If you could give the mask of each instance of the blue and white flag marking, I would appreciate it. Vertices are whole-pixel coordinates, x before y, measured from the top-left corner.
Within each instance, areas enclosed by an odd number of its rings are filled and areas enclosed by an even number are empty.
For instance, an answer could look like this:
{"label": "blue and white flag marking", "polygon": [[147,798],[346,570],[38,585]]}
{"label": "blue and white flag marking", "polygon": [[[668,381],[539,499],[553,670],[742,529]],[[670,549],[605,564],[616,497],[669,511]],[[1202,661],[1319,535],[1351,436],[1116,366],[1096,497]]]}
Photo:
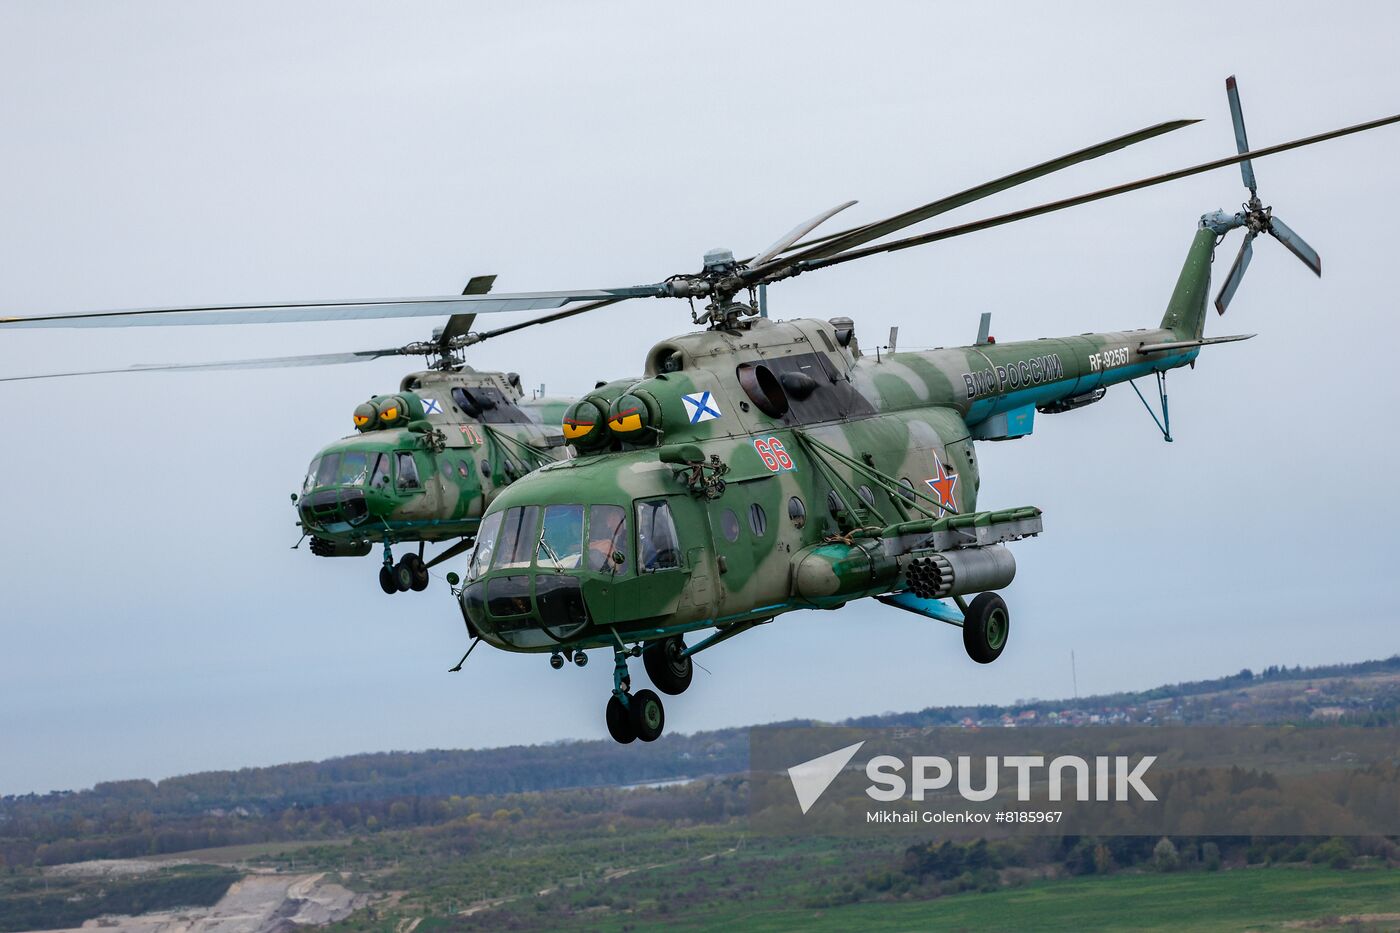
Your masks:
{"label": "blue and white flag marking", "polygon": [[685,405],[690,423],[695,424],[720,418],[722,414],[718,404],[713,398],[709,390],[701,393],[683,395],[682,400]]}
{"label": "blue and white flag marking", "polygon": [[421,397],[425,414],[443,414],[443,409],[436,399],[425,397]]}

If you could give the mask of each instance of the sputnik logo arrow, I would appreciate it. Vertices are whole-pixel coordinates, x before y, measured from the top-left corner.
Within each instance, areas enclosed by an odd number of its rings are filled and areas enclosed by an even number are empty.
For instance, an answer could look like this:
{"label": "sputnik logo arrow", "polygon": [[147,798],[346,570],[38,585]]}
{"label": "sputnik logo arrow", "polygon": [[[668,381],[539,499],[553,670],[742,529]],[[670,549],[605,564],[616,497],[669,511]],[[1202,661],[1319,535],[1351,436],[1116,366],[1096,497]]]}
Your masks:
{"label": "sputnik logo arrow", "polygon": [[862,741],[791,767],[788,771],[801,811],[805,815],[864,744]]}

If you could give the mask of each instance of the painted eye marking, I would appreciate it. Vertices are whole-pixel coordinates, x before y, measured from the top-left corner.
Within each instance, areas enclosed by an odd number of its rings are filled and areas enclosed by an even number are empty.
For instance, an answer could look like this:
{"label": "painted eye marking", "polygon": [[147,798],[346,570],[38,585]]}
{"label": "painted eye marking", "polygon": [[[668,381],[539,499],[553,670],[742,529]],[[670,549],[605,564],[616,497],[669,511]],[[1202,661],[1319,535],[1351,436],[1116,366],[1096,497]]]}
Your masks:
{"label": "painted eye marking", "polygon": [[389,421],[395,420],[398,416],[398,410],[396,406],[383,411],[380,416],[382,420]]}
{"label": "painted eye marking", "polygon": [[641,427],[641,418],[638,407],[634,407],[619,412],[609,420],[609,426],[616,430],[623,430],[627,431],[636,430]]}

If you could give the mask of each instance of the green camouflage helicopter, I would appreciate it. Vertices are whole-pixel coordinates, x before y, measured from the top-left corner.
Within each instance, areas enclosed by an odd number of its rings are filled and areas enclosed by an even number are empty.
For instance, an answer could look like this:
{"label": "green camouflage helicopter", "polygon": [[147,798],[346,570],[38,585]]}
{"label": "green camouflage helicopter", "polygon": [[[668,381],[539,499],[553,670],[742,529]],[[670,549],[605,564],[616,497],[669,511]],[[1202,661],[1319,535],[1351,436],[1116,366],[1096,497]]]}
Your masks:
{"label": "green camouflage helicopter", "polygon": [[[453,314],[429,341],[376,350],[190,364],[140,365],[125,368],[0,378],[4,381],[109,373],[241,369],[340,364],[396,356],[424,356],[429,368],[404,376],[396,392],[373,396],[353,411],[355,434],[327,445],[312,459],[299,493],[293,494],[304,539],[309,536],[311,553],[321,557],[364,556],[381,544],[383,557],[378,580],[386,594],[427,588],[430,568],[469,549],[484,508],[499,490],[536,467],[568,455],[565,438],[557,426],[570,399],[546,399],[542,390],[527,400],[518,374],[475,370],[463,362],[465,348],[537,322],[528,322],[485,332],[473,332],[474,313]],[[462,295],[488,295],[496,276],[473,276]],[[453,541],[452,545],[425,562],[423,552],[427,543]],[[392,547],[402,542],[419,545],[394,562]],[[591,310],[585,305],[569,313]]]}
{"label": "green camouflage helicopter", "polygon": [[[617,741],[655,740],[665,727],[663,703],[653,690],[632,691],[627,661],[640,655],[655,687],[674,696],[690,686],[695,654],[794,609],[833,609],[863,597],[961,627],[966,652],[981,664],[996,660],[1008,642],[1010,614],[998,591],[1012,582],[1016,564],[1006,544],[1042,531],[1039,508],[979,509],[975,443],[1028,436],[1036,415],[1068,412],[1100,400],[1109,386],[1151,375],[1157,381],[1163,436],[1170,440],[1164,373],[1194,363],[1203,346],[1248,338],[1203,336],[1213,253],[1228,232],[1243,227],[1246,238],[1215,302],[1222,314],[1248,268],[1254,238],[1268,232],[1320,275],[1319,255],[1260,202],[1250,160],[1400,121],[1399,115],[1250,151],[1233,78],[1227,82],[1238,152],[1234,156],[994,217],[894,240],[883,239],[908,226],[1039,177],[1196,122],[1178,120],[1131,133],[876,222],[815,239],[803,239],[851,201],[800,225],[757,256],[737,261],[727,249],[707,253],[702,270],[648,285],[612,289],[93,312],[0,319],[0,327],[83,327],[300,321],[563,309],[519,328],[635,297],[686,298],[702,331],[661,342],[648,353],[642,378],[606,382],[567,408],[561,433],[580,456],[546,464],[499,491],[485,511],[463,581],[448,574],[473,640],[460,666],[481,641],[512,651],[548,653],[553,667],[587,663],[589,649],[612,649],[615,673],[605,721]],[[765,286],[799,274],[1009,223],[1239,163],[1250,197],[1239,212],[1203,215],[1165,314],[1155,328],[997,344],[984,325],[974,346],[914,353],[862,354],[851,319],[769,321]],[[691,646],[683,636],[713,629]]]}
{"label": "green camouflage helicopter", "polygon": [[[785,253],[788,246],[836,211],[817,217],[759,256],[739,263],[727,249],[708,252],[701,273],[667,279],[666,295],[711,299],[697,318],[709,328],[661,342],[649,351],[643,377],[604,383],[570,407],[562,423],[580,457],[547,465],[499,494],[487,510],[458,595],[470,634],[501,649],[550,653],[553,666],[587,663],[587,649],[612,649],[615,681],[605,712],[608,731],[617,742],[655,741],[664,727],[664,707],[656,692],[632,691],[627,659],[640,655],[654,687],[673,696],[689,688],[696,653],[796,609],[835,609],[862,597],[961,627],[965,650],[979,664],[997,660],[1007,644],[1011,615],[998,591],[1011,583],[1017,567],[1007,544],[1042,532],[1040,508],[979,509],[976,443],[1026,437],[1037,416],[1068,412],[1101,400],[1110,386],[1150,376],[1158,383],[1163,438],[1171,440],[1164,374],[1195,363],[1202,347],[1253,336],[1204,337],[1212,256],[1228,231],[1243,227],[1245,239],[1215,304],[1222,315],[1242,280],[1257,235],[1268,232],[1320,276],[1319,255],[1259,201],[1251,158],[1400,120],[1400,116],[1253,152],[1248,148],[1234,77],[1226,81],[1239,152],[1232,158],[959,227],[871,246],[863,244],[1023,179],[1024,173]],[[1238,162],[1250,196],[1240,212],[1203,215],[1164,315],[1154,328],[996,344],[986,316],[973,346],[904,353],[862,353],[851,319],[771,321],[762,287],[799,273],[1017,220]],[[687,647],[686,633],[711,632]],[[1135,137],[1176,128],[1166,123]]]}

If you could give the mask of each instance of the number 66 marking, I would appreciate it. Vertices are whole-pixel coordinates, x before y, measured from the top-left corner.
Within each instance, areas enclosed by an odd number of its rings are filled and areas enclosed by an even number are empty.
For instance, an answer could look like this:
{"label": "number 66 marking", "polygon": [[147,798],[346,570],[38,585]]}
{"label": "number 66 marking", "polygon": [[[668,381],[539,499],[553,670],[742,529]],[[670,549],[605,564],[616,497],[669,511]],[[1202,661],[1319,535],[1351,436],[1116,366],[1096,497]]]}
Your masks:
{"label": "number 66 marking", "polygon": [[781,440],[775,437],[757,438],[752,443],[767,469],[773,472],[795,469],[795,464],[791,457],[786,451]]}

